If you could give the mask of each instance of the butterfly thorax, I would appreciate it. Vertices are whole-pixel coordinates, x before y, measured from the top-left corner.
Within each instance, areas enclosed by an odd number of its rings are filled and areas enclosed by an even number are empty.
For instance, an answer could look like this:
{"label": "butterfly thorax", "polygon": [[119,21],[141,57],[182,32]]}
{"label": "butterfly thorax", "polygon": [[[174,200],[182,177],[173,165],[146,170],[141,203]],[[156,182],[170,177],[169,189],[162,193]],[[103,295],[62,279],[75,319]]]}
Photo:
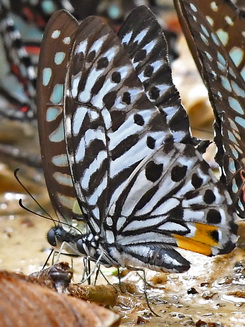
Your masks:
{"label": "butterfly thorax", "polygon": [[113,245],[106,243],[104,239],[99,235],[94,235],[90,232],[85,235],[82,235],[76,243],[76,247],[79,252],[80,255],[82,255],[86,256],[93,261],[106,266],[124,266],[121,262],[114,259],[110,252],[115,249],[116,245],[114,243]]}

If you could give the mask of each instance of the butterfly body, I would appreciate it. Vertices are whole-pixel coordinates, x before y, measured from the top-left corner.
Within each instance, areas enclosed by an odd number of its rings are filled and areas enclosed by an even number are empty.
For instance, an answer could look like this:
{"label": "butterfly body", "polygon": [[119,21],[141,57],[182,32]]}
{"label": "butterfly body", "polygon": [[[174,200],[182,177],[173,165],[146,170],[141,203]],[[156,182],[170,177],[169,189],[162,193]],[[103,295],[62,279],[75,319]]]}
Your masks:
{"label": "butterfly body", "polygon": [[[76,252],[107,265],[133,267],[146,267],[159,271],[185,272],[191,264],[177,252],[177,246],[208,255],[214,255],[231,251],[236,239],[236,227],[228,193],[222,190],[222,185],[217,181],[196,147],[196,140],[191,137],[187,117],[172,81],[165,53],[156,51],[160,42],[166,47],[165,41],[151,12],[146,7],[139,7],[126,22],[118,36],[98,17],[88,17],[78,26],[65,11],[58,12],[51,20],[45,34],[40,58],[38,89],[39,103],[39,133],[44,162],[45,176],[52,201],[59,217],[65,213],[65,221],[72,230],[59,238],[69,242]],[[78,202],[82,215],[76,217],[71,213],[74,201]],[[71,193],[65,195],[72,201],[65,203],[61,192],[68,186]],[[72,229],[80,221],[85,228],[80,232]],[[142,14],[144,21],[150,23],[140,31]],[[134,14],[139,16],[139,22],[132,24]],[[63,60],[54,61],[58,52]],[[64,26],[73,26],[69,34]]]}

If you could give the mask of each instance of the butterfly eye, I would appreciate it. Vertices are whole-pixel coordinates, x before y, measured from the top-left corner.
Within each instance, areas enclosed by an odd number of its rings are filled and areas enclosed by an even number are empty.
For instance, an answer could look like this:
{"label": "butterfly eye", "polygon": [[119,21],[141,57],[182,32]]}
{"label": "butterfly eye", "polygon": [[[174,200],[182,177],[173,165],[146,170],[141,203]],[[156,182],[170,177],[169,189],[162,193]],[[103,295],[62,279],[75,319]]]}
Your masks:
{"label": "butterfly eye", "polygon": [[51,246],[56,247],[58,243],[57,240],[58,242],[57,235],[57,228],[55,227],[53,228],[52,228],[48,231],[47,235],[47,239],[50,245],[53,245]]}

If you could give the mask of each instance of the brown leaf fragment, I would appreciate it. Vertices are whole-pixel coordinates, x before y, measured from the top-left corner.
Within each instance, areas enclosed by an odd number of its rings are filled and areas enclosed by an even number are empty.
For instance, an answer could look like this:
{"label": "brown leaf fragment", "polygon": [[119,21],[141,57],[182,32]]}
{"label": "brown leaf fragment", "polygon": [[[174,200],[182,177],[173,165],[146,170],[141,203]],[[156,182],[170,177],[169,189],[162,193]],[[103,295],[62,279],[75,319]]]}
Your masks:
{"label": "brown leaf fragment", "polygon": [[90,285],[74,284],[70,284],[68,288],[68,290],[73,297],[74,295],[77,299],[78,298],[105,305],[113,306],[115,305],[117,300],[118,292],[114,286],[110,285]]}
{"label": "brown leaf fragment", "polygon": [[0,272],[0,317],[1,327],[21,327],[25,326],[40,327],[115,327],[120,325],[120,316],[96,304],[77,299],[65,294],[59,294],[45,287],[28,282],[27,276],[6,272]]}

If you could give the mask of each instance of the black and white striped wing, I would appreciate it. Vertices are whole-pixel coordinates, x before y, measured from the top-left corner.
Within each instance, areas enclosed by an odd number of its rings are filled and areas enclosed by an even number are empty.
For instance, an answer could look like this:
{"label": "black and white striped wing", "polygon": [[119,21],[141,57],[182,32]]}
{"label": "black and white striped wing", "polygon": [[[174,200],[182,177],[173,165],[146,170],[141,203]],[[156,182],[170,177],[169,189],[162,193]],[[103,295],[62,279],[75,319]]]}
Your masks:
{"label": "black and white striped wing", "polygon": [[91,217],[88,221],[91,230],[99,232],[109,209],[110,204],[120,193],[121,189],[140,161],[153,152],[155,147],[161,146],[165,139],[172,137],[163,117],[159,112],[145,96],[144,89],[137,77],[127,53],[115,33],[98,18],[90,17],[81,23],[77,32],[71,57],[67,83],[65,113],[64,117],[68,147],[68,158],[70,162],[73,180],[81,207]]}
{"label": "black and white striped wing", "polygon": [[244,141],[245,135],[245,36],[245,12],[234,5],[231,0],[202,1],[200,0],[175,0],[176,5],[179,9],[179,15],[185,28],[185,32],[194,54],[198,67],[209,92],[209,97],[212,104],[215,116],[215,136],[214,140],[218,149],[216,160],[220,166],[223,174],[222,178],[229,192],[234,203],[234,207],[239,215],[244,218],[245,216],[245,167],[244,163],[245,151]]}
{"label": "black and white striped wing", "polygon": [[158,107],[161,112],[164,116],[176,142],[191,143],[195,142],[190,134],[189,120],[186,112],[181,103],[179,93],[172,81],[172,76],[168,58],[168,46],[161,27],[153,13],[146,6],[141,6],[134,9],[127,18],[120,29],[118,35],[130,56],[135,70],[144,87],[147,97],[154,105]]}
{"label": "black and white striped wing", "polygon": [[193,146],[175,142],[163,116],[145,94],[145,90],[135,71],[130,58],[123,45],[111,29],[98,18],[90,17],[82,22],[77,31],[67,76],[64,119],[69,161],[74,185],[80,206],[85,214],[91,233],[99,236],[102,247],[109,257],[109,261],[117,265],[147,266],[157,270],[168,270],[183,271],[189,268],[189,263],[174,250],[176,246],[209,255],[227,252],[234,247],[236,229],[233,216],[229,209],[229,196],[215,179],[207,165]]}

